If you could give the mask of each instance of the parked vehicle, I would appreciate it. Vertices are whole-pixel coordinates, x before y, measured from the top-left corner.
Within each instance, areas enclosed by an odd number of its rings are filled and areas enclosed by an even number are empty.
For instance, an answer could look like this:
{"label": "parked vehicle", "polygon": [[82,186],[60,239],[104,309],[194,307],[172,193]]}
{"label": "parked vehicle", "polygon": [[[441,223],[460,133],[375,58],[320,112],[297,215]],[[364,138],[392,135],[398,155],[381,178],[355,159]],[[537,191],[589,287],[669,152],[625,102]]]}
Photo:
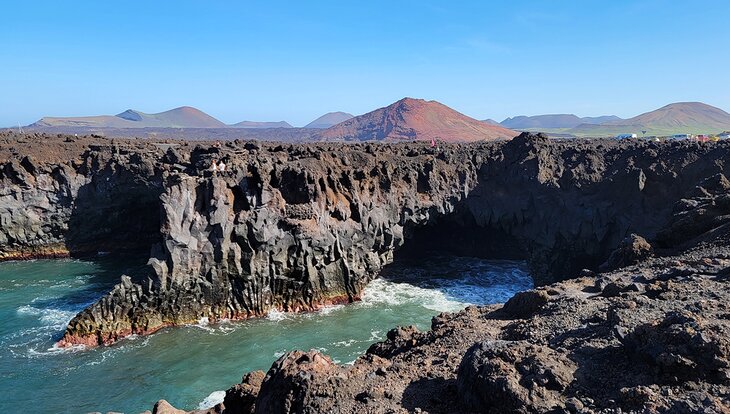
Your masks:
{"label": "parked vehicle", "polygon": [[709,135],[701,134],[699,135],[697,135],[695,139],[698,142],[708,142],[710,139]]}
{"label": "parked vehicle", "polygon": [[637,134],[620,134],[615,137],[618,139],[626,139],[637,138]]}
{"label": "parked vehicle", "polygon": [[668,139],[677,140],[688,140],[693,138],[694,137],[690,134],[677,134],[667,137]]}

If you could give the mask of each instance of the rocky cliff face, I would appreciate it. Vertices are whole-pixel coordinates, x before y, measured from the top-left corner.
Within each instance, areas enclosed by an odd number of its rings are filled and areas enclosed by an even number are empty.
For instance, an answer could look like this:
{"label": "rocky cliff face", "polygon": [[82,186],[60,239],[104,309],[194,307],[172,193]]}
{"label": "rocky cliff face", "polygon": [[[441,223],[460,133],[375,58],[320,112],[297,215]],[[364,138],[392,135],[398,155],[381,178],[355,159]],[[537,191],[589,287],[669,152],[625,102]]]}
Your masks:
{"label": "rocky cliff face", "polygon": [[151,243],[159,240],[159,195],[162,190],[161,171],[152,164],[153,157],[146,153],[110,145],[92,145],[84,150],[74,153],[72,158],[64,162],[43,160],[45,153],[39,157],[30,155],[10,158],[0,165],[0,260],[67,256],[71,254],[81,254],[132,249],[148,250]]}
{"label": "rocky cliff face", "polygon": [[[323,304],[356,300],[362,288],[399,254],[422,254],[431,249],[496,258],[527,259],[539,284],[576,276],[584,268],[597,269],[631,232],[644,237],[658,250],[693,244],[724,223],[727,210],[721,195],[712,192],[728,180],[722,174],[730,156],[727,144],[666,143],[595,141],[550,141],[542,136],[525,134],[509,142],[447,146],[435,151],[422,144],[294,145],[228,143],[222,149],[181,145],[166,152],[149,146],[89,147],[79,164],[50,163],[24,168],[22,158],[5,163],[0,171],[3,186],[2,211],[1,249],[5,258],[32,256],[54,247],[84,246],[86,240],[151,247],[149,278],[134,281],[126,277],[109,294],[77,316],[69,325],[61,344],[107,344],[131,333],[148,333],[165,326],[199,321],[258,316],[274,309],[293,311],[314,309]],[[226,160],[228,172],[214,175],[207,171],[212,159]],[[699,214],[705,221],[681,219]],[[30,215],[48,205],[44,214]]]}
{"label": "rocky cliff face", "polygon": [[[249,144],[249,149],[238,153],[197,151],[192,154],[189,172],[168,175],[161,199],[161,224],[162,242],[153,249],[150,265],[153,271],[149,279],[137,285],[127,278],[107,296],[74,319],[69,326],[64,343],[108,343],[131,333],[146,333],[167,325],[195,322],[202,318],[212,320],[245,318],[262,315],[272,309],[291,311],[311,310],[325,304],[356,300],[363,287],[393,258],[394,251],[404,243],[404,230],[410,226],[423,225],[439,216],[449,214],[476,183],[476,167],[468,152],[456,154],[453,164],[407,147],[394,149],[394,155],[383,159],[372,147],[357,147],[343,153],[340,146],[328,147],[261,148]],[[213,157],[228,157],[229,173],[212,175],[203,169]]]}

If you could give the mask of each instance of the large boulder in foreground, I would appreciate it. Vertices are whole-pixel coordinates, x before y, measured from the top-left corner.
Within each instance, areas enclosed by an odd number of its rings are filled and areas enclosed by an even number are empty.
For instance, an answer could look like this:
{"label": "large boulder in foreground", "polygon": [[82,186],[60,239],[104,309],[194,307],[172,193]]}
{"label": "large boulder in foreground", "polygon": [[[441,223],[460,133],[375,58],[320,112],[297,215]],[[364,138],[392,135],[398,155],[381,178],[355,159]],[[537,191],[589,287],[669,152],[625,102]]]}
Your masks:
{"label": "large boulder in foreground", "polygon": [[649,365],[657,378],[666,383],[676,383],[684,381],[705,381],[718,384],[730,384],[730,325],[726,323],[708,323],[698,316],[685,312],[674,311],[668,313],[660,320],[639,326],[622,340],[627,350]]}
{"label": "large boulder in foreground", "polygon": [[528,412],[547,412],[552,410],[565,408],[561,392],[566,389],[573,380],[573,376],[576,370],[576,365],[564,355],[549,348],[518,341],[488,341],[475,343],[466,353],[458,369],[457,386],[461,401],[468,409],[480,412],[510,412],[520,410]]}
{"label": "large boulder in foreground", "polygon": [[264,379],[256,400],[255,413],[270,414],[304,412],[306,407],[310,413],[317,409],[312,407],[309,397],[316,394],[316,389],[315,377],[327,375],[334,372],[337,368],[330,358],[317,351],[312,350],[307,352],[295,351],[290,352],[281,357],[274,363]]}
{"label": "large boulder in foreground", "polygon": [[227,390],[223,403],[227,413],[250,414],[254,412],[255,408],[255,402],[266,374],[260,370],[244,374],[241,384],[237,384]]}

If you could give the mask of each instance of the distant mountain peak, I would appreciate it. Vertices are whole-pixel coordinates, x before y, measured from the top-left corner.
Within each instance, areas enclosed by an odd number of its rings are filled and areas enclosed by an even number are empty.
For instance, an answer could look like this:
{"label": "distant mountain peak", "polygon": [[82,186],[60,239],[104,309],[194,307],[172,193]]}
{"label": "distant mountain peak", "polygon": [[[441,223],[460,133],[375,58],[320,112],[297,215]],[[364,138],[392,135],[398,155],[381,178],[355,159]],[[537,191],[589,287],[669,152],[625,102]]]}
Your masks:
{"label": "distant mountain peak", "polygon": [[730,127],[730,114],[719,108],[700,102],[677,102],[665,105],[655,110],[643,113],[630,119],[609,121],[599,125],[581,125],[569,131],[574,134],[603,136],[624,133],[634,133],[641,134],[644,130],[649,135],[696,134],[704,133],[709,134],[718,133]]}
{"label": "distant mountain peak", "polygon": [[659,110],[674,108],[716,108],[712,106],[702,102],[694,101],[688,101],[686,102],[676,102],[668,104],[658,109]]}
{"label": "distant mountain peak", "polygon": [[128,120],[133,121],[142,121],[143,117],[141,113],[135,110],[129,109],[128,109],[123,112],[119,114],[116,115],[117,117]]}
{"label": "distant mountain peak", "polygon": [[547,129],[568,128],[572,128],[582,124],[598,124],[613,120],[620,120],[620,118],[612,115],[608,116],[590,117],[579,117],[574,114],[544,114],[546,115],[524,116],[517,116],[508,118],[501,122],[500,124],[506,127],[516,129],[539,129],[543,128]]}
{"label": "distant mountain peak", "polygon": [[136,110],[128,109],[114,116],[107,115],[80,117],[45,117],[31,126],[44,127],[77,127],[100,128],[144,128],[148,127],[163,128],[223,128],[227,126],[220,121],[196,108],[188,106],[183,106],[162,112],[150,114]]}
{"label": "distant mountain peak", "polygon": [[330,112],[323,115],[306,125],[304,128],[310,128],[325,129],[335,125],[353,118],[353,115],[345,112],[338,111],[336,112]]}
{"label": "distant mountain peak", "polygon": [[499,139],[508,139],[517,135],[515,132],[501,126],[491,125],[464,115],[436,101],[429,101],[407,97],[397,101],[390,105],[340,123],[321,132],[316,137],[322,140],[336,140],[353,141],[384,140],[395,141],[402,140],[437,140],[451,142],[463,142]]}

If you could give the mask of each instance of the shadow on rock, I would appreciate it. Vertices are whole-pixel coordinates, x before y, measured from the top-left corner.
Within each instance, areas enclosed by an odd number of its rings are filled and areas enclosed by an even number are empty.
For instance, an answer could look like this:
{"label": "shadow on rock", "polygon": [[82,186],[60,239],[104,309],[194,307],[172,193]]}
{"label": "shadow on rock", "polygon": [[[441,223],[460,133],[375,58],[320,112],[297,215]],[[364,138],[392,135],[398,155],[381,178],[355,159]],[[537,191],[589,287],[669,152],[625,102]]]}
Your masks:
{"label": "shadow on rock", "polygon": [[430,412],[456,412],[455,402],[458,399],[456,385],[456,380],[452,379],[438,378],[422,378],[410,383],[403,392],[401,405],[410,412],[417,412],[417,409],[426,410]]}

